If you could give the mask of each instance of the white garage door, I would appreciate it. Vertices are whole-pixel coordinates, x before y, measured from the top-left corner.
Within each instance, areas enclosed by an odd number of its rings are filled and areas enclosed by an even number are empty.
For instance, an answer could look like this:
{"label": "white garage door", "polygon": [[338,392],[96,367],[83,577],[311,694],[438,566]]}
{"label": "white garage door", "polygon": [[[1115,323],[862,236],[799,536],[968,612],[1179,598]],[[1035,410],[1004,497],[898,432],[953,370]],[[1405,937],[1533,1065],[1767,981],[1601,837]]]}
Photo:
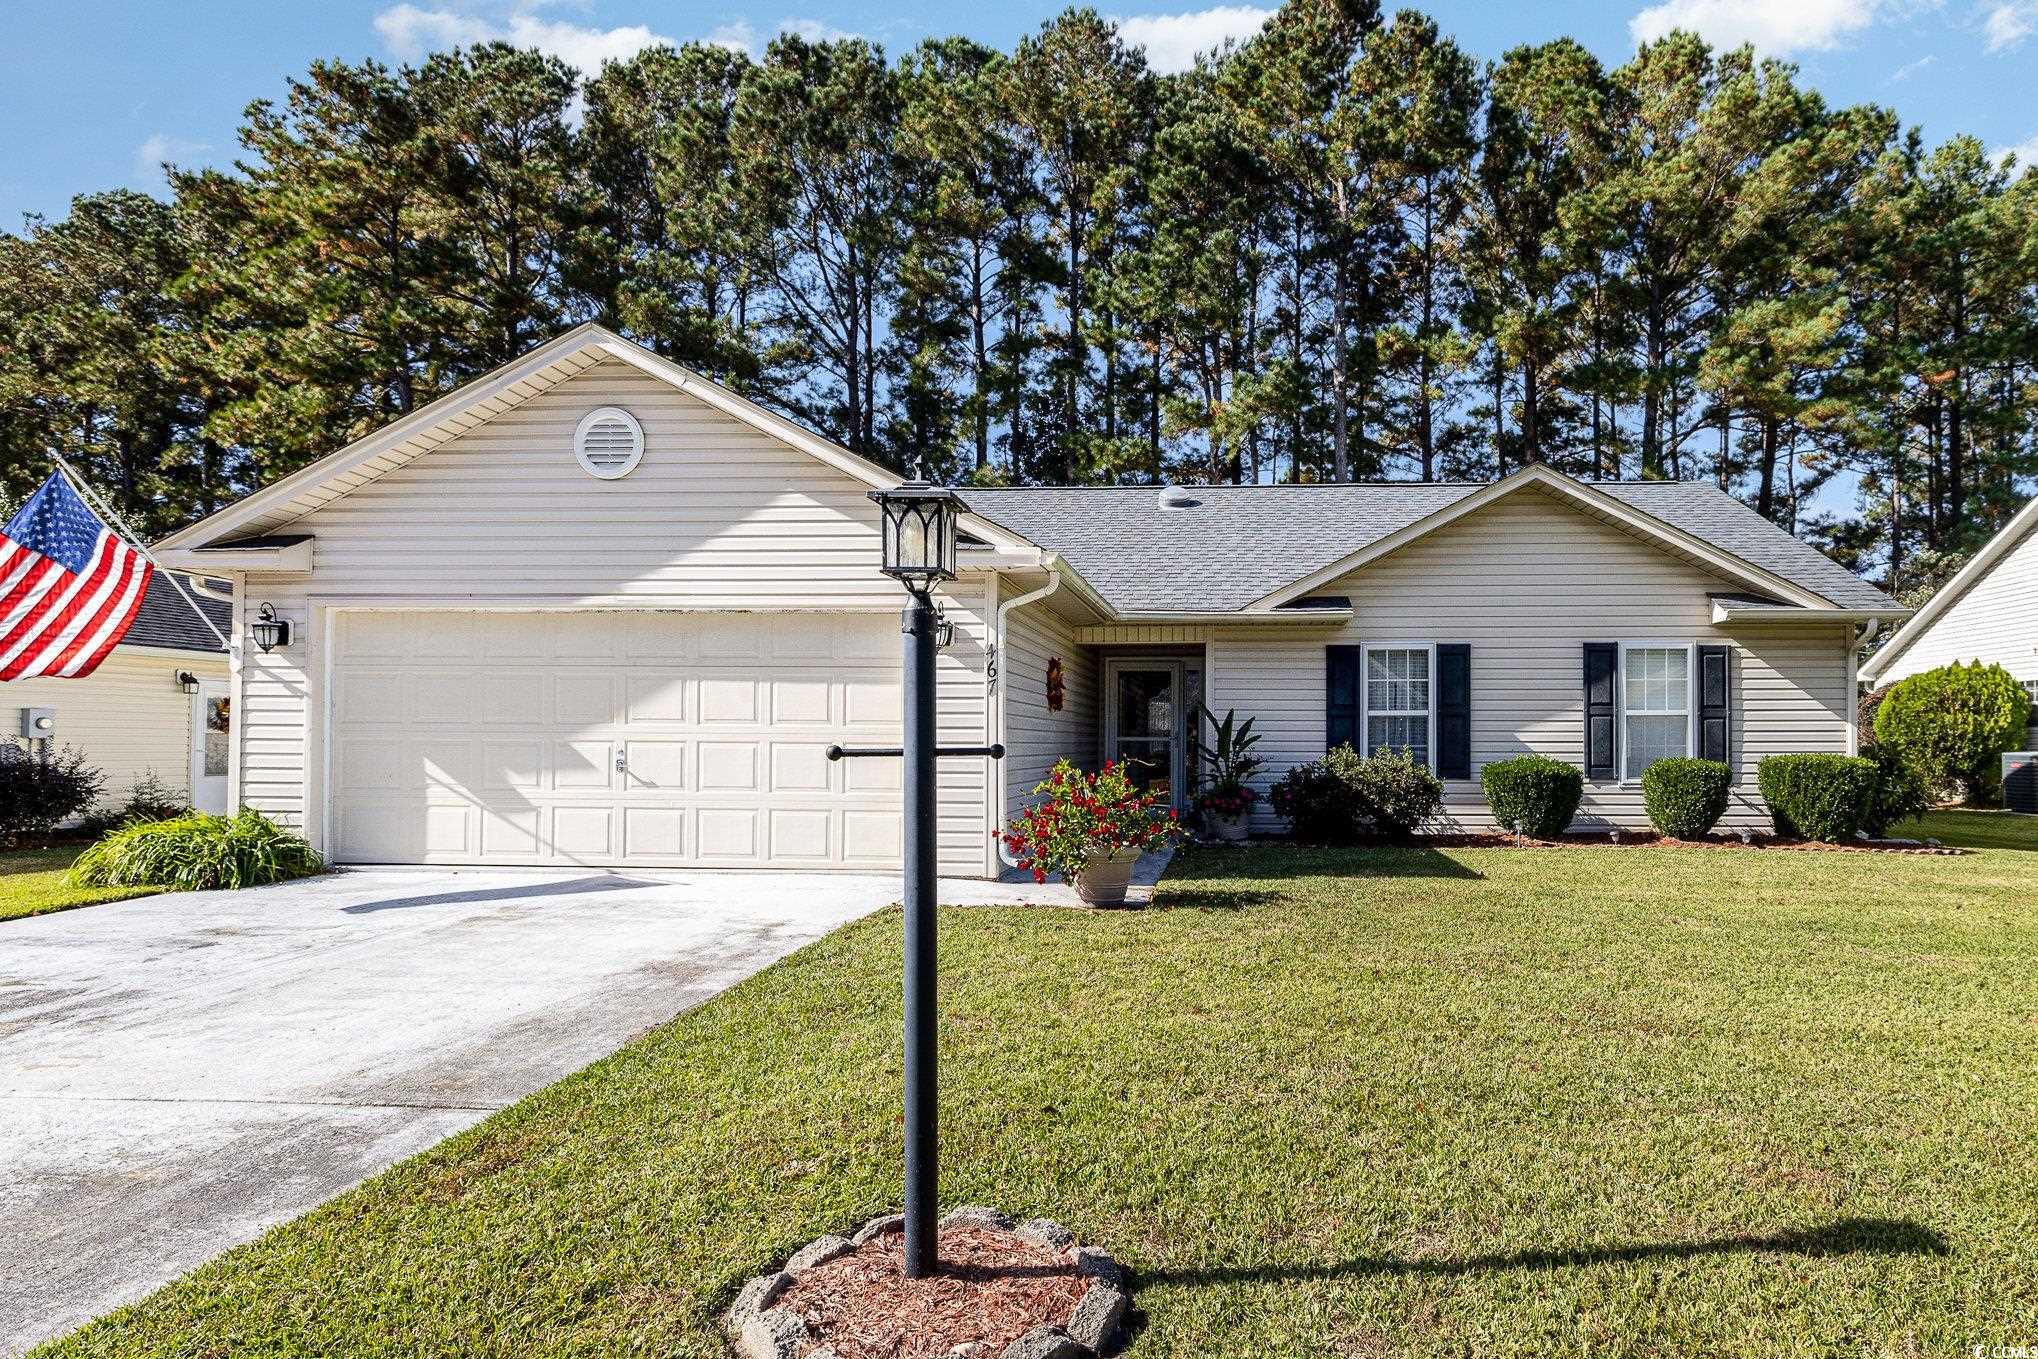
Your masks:
{"label": "white garage door", "polygon": [[338,614],[332,670],[330,789],[335,857],[342,862],[869,868],[897,864],[902,851],[898,760],[826,761],[829,744],[896,744],[899,739],[898,623],[891,614],[364,612]]}

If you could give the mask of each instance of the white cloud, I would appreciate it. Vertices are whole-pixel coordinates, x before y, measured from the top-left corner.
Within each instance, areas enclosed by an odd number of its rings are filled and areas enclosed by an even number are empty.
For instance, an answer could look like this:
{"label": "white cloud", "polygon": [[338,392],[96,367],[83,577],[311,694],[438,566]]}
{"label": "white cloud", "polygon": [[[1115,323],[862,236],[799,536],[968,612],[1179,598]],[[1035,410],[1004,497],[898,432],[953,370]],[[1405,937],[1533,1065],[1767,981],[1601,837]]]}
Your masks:
{"label": "white cloud", "polygon": [[1652,42],[1679,28],[1695,32],[1716,46],[1729,47],[1749,42],[1762,54],[1778,56],[1798,51],[1829,49],[1867,28],[1877,18],[1878,0],[1666,0],[1635,15],[1629,22],[1630,35],[1637,44]]}
{"label": "white cloud", "polygon": [[1274,10],[1241,5],[1220,5],[1205,10],[1173,15],[1148,15],[1115,18],[1121,37],[1128,45],[1144,48],[1149,66],[1160,73],[1173,73],[1191,69],[1198,54],[1211,51],[1231,40],[1243,41],[1255,36],[1273,14]]}
{"label": "white cloud", "polygon": [[531,12],[537,5],[521,5],[500,22],[478,14],[449,9],[427,9],[406,2],[377,13],[372,24],[393,56],[409,63],[435,51],[490,41],[504,41],[520,48],[533,48],[558,58],[590,75],[597,73],[604,62],[626,59],[644,48],[673,41],[641,24],[604,29],[543,18]]}
{"label": "white cloud", "polygon": [[1928,54],[1898,68],[1889,78],[1889,83],[1903,83],[1914,75],[1932,66],[1936,60],[1936,55]]}
{"label": "white cloud", "polygon": [[1996,4],[1986,14],[1983,21],[1985,48],[1991,54],[2015,49],[2038,28],[2038,4],[2030,0],[2012,0],[2012,2]]}
{"label": "white cloud", "polygon": [[2014,156],[2017,170],[2021,172],[2038,164],[2038,133],[2020,143],[1991,149],[1989,155],[1998,165]]}
{"label": "white cloud", "polygon": [[166,186],[167,179],[163,171],[163,162],[184,163],[210,149],[208,144],[180,138],[164,133],[155,133],[145,139],[135,149],[133,170],[137,184],[150,188]]}

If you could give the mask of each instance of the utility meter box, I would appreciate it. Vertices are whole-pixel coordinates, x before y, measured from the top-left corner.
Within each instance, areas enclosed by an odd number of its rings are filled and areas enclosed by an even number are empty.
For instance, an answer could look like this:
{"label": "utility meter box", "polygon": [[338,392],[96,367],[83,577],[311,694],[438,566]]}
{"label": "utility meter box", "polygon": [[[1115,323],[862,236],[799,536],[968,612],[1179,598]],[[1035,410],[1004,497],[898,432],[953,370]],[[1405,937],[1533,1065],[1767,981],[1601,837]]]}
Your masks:
{"label": "utility meter box", "polygon": [[24,708],[20,710],[20,737],[31,739],[48,739],[54,737],[56,730],[56,716],[54,708],[42,707],[38,708]]}

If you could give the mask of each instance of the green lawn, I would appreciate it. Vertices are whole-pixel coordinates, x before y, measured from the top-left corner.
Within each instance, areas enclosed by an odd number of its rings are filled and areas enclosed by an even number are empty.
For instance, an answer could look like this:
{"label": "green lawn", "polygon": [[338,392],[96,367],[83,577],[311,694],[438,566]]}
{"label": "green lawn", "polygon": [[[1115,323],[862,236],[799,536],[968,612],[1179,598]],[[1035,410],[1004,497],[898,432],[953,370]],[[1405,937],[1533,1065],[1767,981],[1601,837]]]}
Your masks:
{"label": "green lawn", "polygon": [[[1611,848],[1322,852],[1271,849],[1187,854],[1149,912],[960,908],[944,915],[944,1198],[1057,1217],[1131,1265],[1143,1314],[1133,1356],[1939,1355],[2032,1340],[2030,1301],[2038,1275],[2033,1110],[2038,1107],[2038,920],[2033,859],[2010,850],[1954,858]],[[46,1356],[714,1356],[712,1318],[745,1278],[809,1239],[895,1205],[900,918],[887,912],[836,933],[640,1042],[42,1354]]]}
{"label": "green lawn", "polygon": [[1912,838],[1934,837],[1946,844],[1977,849],[2000,849],[2038,852],[2038,816],[2013,813],[1948,809],[1932,812],[1916,823],[1906,823],[1893,829],[1890,834]]}
{"label": "green lawn", "polygon": [[161,890],[153,887],[83,888],[71,886],[65,881],[66,873],[82,846],[0,852],[0,921],[64,910],[74,907],[149,895]]}

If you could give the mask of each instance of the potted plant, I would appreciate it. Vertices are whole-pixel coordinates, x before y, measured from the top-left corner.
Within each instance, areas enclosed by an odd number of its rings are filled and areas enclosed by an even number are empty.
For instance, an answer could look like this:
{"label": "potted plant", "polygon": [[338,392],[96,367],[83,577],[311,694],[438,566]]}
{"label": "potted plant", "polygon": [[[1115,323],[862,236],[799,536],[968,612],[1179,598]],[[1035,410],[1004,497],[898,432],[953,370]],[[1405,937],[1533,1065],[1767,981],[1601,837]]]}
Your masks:
{"label": "potted plant", "polygon": [[1085,902],[1094,905],[1121,905],[1125,899],[1132,868],[1142,852],[1165,846],[1181,835],[1178,819],[1162,793],[1143,792],[1115,762],[1107,761],[1099,772],[1090,776],[1063,759],[1035,789],[1036,803],[1011,820],[1003,839],[1022,867],[1043,883],[1050,872],[1059,872]]}
{"label": "potted plant", "polygon": [[1251,752],[1262,738],[1253,729],[1256,718],[1248,718],[1239,724],[1235,709],[1229,710],[1220,722],[1207,707],[1199,707],[1200,719],[1213,729],[1213,737],[1209,744],[1200,748],[1199,754],[1208,778],[1196,801],[1211,835],[1224,842],[1242,842],[1247,838],[1251,811],[1259,796],[1249,782],[1265,761]]}

